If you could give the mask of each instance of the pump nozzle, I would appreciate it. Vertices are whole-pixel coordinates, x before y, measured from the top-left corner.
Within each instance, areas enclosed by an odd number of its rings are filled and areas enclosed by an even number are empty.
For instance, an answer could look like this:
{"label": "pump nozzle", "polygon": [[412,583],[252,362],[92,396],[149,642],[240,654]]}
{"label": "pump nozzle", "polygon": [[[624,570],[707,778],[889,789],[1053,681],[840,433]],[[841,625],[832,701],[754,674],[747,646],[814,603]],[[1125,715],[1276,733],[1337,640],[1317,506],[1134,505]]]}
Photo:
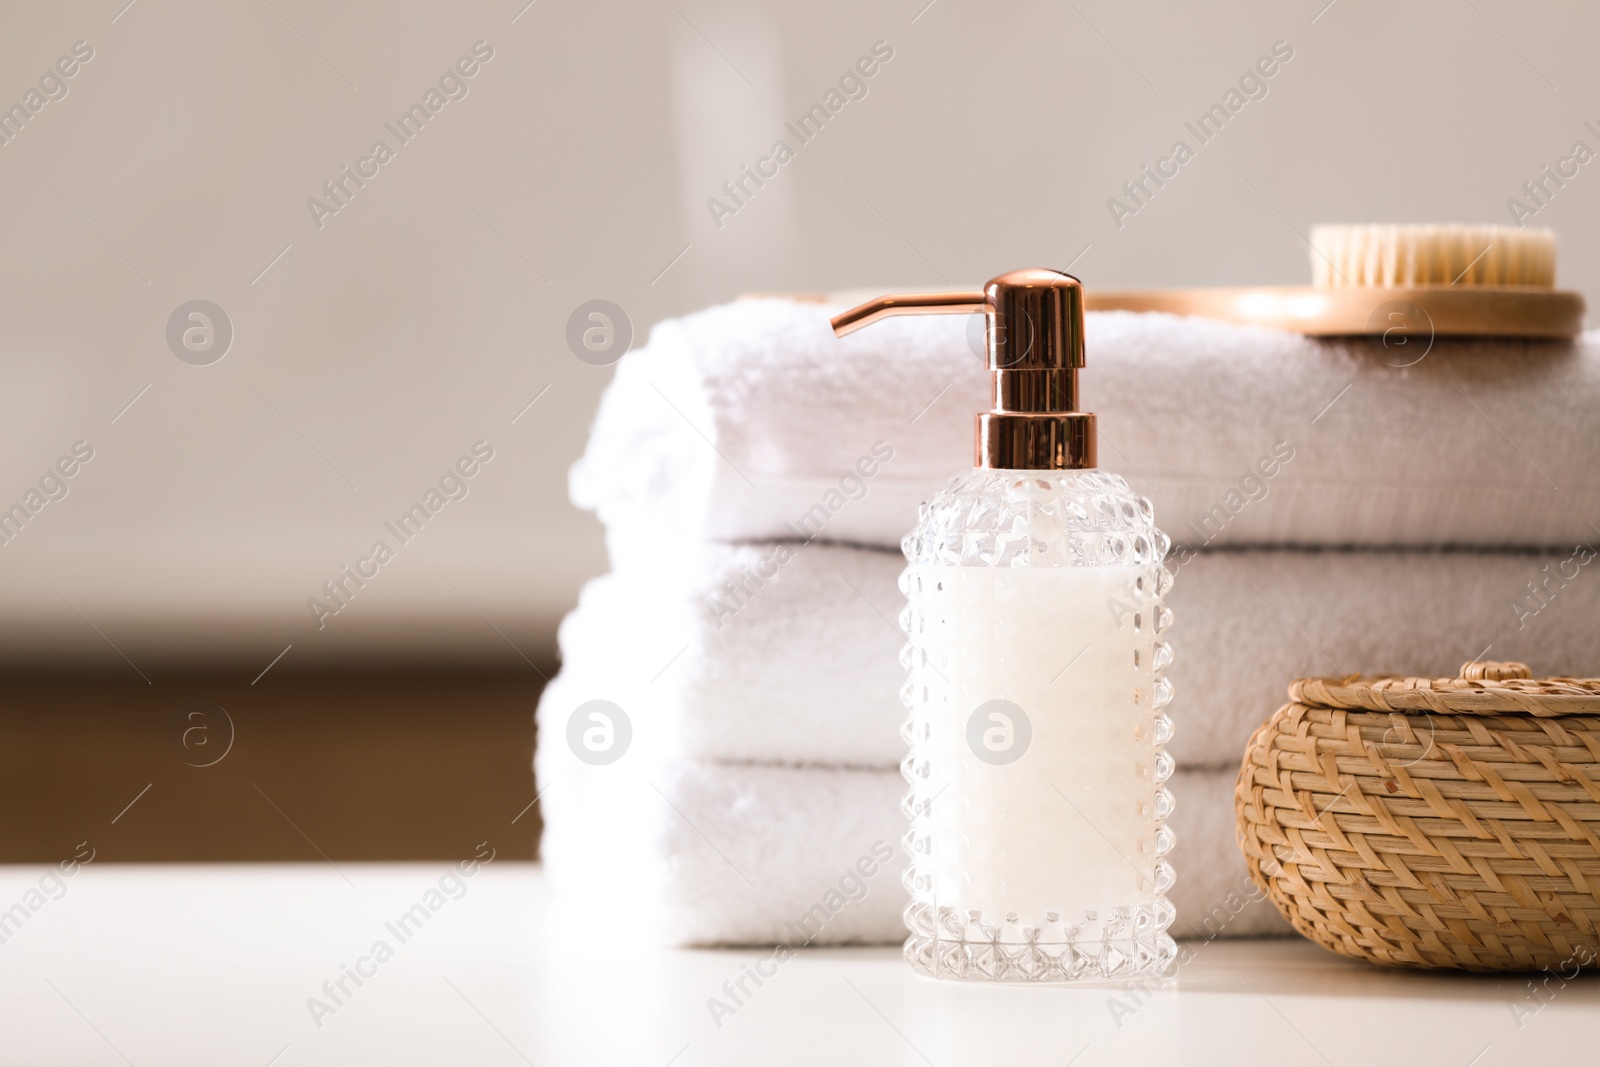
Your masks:
{"label": "pump nozzle", "polygon": [[1079,469],[1097,466],[1094,414],[1077,411],[1076,370],[1084,365],[1082,285],[1075,277],[1051,269],[1031,268],[1006,273],[989,281],[981,292],[966,291],[886,296],[856,307],[830,320],[836,335],[843,336],[891,314],[982,313],[986,316],[986,354],[994,380],[992,410],[977,416],[976,465],[1001,469]]}
{"label": "pump nozzle", "polygon": [[989,307],[984,291],[957,291],[951,292],[884,296],[861,305],[830,319],[835,334],[841,337],[888,316],[910,314],[941,314],[984,313]]}

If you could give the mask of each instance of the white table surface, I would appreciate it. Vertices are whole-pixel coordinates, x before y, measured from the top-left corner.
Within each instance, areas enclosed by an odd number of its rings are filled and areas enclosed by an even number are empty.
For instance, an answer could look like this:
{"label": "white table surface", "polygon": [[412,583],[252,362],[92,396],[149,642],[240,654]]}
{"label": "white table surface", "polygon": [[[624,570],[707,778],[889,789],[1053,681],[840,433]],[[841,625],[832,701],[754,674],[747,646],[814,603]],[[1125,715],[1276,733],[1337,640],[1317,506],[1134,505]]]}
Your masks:
{"label": "white table surface", "polygon": [[[1401,973],[1351,963],[1297,940],[1212,943],[1132,1013],[1112,1011],[1113,1000],[1133,1008],[1134,997],[1115,986],[1019,988],[937,982],[915,977],[893,948],[808,950],[781,968],[734,1014],[714,1024],[706,1001],[764,952],[668,950],[607,940],[583,928],[605,921],[554,895],[535,865],[499,862],[480,871],[402,945],[383,927],[436,885],[447,864],[199,866],[86,866],[0,945],[0,1064],[230,1064],[287,1067],[309,1064],[626,1064],[632,1067],[719,1064],[1097,1065],[1145,1063],[1471,1065],[1594,1061],[1600,1030],[1600,978],[1581,978],[1551,992],[1543,1009],[1519,1016],[1512,1005],[1536,1009],[1525,978]],[[319,1028],[306,1002],[381,937],[396,950]],[[45,868],[0,867],[0,911],[23,899]]]}

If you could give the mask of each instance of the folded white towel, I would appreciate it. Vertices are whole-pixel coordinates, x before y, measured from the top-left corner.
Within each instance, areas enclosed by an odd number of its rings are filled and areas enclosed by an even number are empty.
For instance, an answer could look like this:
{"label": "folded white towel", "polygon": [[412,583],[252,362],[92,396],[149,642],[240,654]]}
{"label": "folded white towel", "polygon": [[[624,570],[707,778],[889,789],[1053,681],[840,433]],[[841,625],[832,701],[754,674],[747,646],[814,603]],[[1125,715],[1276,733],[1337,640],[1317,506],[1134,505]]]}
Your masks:
{"label": "folded white towel", "polygon": [[897,693],[905,680],[897,618],[903,603],[896,581],[905,560],[897,553],[818,544],[768,545],[698,545],[685,549],[670,567],[603,576],[588,583],[558,630],[564,674],[585,699],[611,699],[633,716],[634,744],[659,756],[740,762],[896,767],[906,748],[898,733],[905,714]]}
{"label": "folded white towel", "polygon": [[[904,565],[898,553],[815,544],[703,545],[685,553],[669,568],[614,573],[591,582],[559,631],[567,693],[617,702],[632,718],[635,745],[659,757],[890,768],[904,755],[902,723],[898,576]],[[1600,631],[1600,574],[1589,550],[1542,554],[1451,551],[1313,551],[1288,549],[1182,554],[1171,594],[1175,736],[1169,749],[1180,766],[1236,766],[1251,731],[1284,701],[1285,686],[1295,677],[1365,672],[1445,676],[1473,658],[1522,659],[1541,673],[1593,674],[1599,666],[1594,635]]]}
{"label": "folded white towel", "polygon": [[[898,772],[674,762],[653,765],[632,750],[608,766],[581,763],[567,747],[563,728],[542,727],[535,763],[545,825],[540,856],[553,882],[597,908],[611,911],[654,940],[674,945],[889,942],[903,941],[905,817],[899,806],[907,787]],[[1209,772],[1179,772],[1173,777],[1176,885],[1170,897],[1179,912],[1174,937],[1251,936],[1289,931],[1287,925],[1250,885],[1235,841],[1233,791],[1236,768]],[[559,677],[547,691],[544,702],[565,709],[573,697]]]}
{"label": "folded white towel", "polygon": [[[1102,465],[1121,473],[1154,502],[1159,523],[1177,540],[1191,544],[1565,546],[1596,534],[1588,522],[1600,513],[1600,470],[1590,460],[1600,447],[1600,332],[1571,343],[1439,339],[1418,363],[1419,342],[1386,350],[1380,342],[1329,340],[1166,315],[1107,312],[1087,315],[1088,365],[1081,382],[1085,408],[1100,415]],[[844,339],[834,339],[826,320],[835,307],[768,299],[737,302],[657,325],[647,346],[624,357],[606,393],[586,452],[571,474],[572,499],[598,513],[618,556],[637,538],[752,540],[792,537],[796,528],[837,541],[893,547],[915,522],[917,503],[971,462],[973,414],[988,407],[989,378],[971,345],[966,319],[937,316],[888,320]]]}

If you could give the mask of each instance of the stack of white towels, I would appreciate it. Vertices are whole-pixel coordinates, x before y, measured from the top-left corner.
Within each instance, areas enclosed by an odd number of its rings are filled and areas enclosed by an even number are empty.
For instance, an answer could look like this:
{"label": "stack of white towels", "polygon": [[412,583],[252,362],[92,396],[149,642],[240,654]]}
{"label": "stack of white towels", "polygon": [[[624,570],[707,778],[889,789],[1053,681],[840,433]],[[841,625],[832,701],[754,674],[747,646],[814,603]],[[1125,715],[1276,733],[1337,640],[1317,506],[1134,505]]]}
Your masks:
{"label": "stack of white towels", "polygon": [[[764,299],[740,301],[656,326],[647,346],[623,358],[571,482],[572,499],[604,521],[613,572],[590,583],[559,632],[564,666],[541,699],[536,770],[546,826],[542,854],[551,879],[613,906],[643,933],[671,944],[897,942],[903,940],[901,726],[900,539],[916,523],[918,503],[971,463],[973,414],[988,407],[989,379],[963,319],[890,319],[840,341],[827,326],[838,305]],[[1101,422],[1100,461],[1153,501],[1158,522],[1173,538],[1175,816],[1177,937],[1278,933],[1289,929],[1250,887],[1234,839],[1233,783],[1247,739],[1298,676],[1382,672],[1445,677],[1473,658],[1522,659],[1540,674],[1594,674],[1600,667],[1600,464],[1600,333],[1569,343],[1438,340],[1424,358],[1367,341],[1338,342],[1156,314],[1090,313],[1082,397]],[[627,749],[610,763],[578,758],[572,715],[599,699],[623,710],[627,728],[594,736]]]}

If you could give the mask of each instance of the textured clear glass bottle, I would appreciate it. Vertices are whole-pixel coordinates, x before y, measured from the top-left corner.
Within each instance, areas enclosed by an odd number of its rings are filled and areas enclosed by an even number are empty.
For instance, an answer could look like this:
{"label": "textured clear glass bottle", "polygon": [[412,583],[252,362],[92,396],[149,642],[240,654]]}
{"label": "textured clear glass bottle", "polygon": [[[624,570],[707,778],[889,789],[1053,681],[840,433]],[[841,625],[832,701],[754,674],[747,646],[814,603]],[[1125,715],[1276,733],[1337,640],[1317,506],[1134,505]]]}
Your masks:
{"label": "textured clear glass bottle", "polygon": [[1077,374],[1085,365],[1083,290],[1078,278],[1046,268],[1024,268],[992,278],[981,290],[883,296],[831,318],[839,337],[889,315],[979,313],[985,316],[985,361],[992,374],[992,407],[975,418],[974,471],[958,477],[922,508],[917,528],[903,541],[907,683],[904,776],[908,780],[907,961],[928,976],[980,981],[1055,982],[1166,974],[1173,964],[1170,849],[1170,738],[1166,593],[1172,580],[1163,563],[1170,542],[1154,525],[1151,507],[1118,476],[1097,470],[1096,419],[1079,408]]}
{"label": "textured clear glass bottle", "polygon": [[910,787],[903,806],[909,820],[905,959],[928,976],[983,981],[1044,982],[1115,979],[1169,973],[1177,952],[1170,936],[1173,832],[1164,824],[1174,804],[1165,784],[1174,767],[1167,753],[1170,647],[1162,637],[1172,619],[1163,599],[1173,579],[1163,562],[1170,542],[1154,525],[1151,507],[1120,476],[1098,470],[1008,470],[980,468],[956,478],[923,508],[918,526],[905,540],[904,611],[908,755],[901,766]]}

